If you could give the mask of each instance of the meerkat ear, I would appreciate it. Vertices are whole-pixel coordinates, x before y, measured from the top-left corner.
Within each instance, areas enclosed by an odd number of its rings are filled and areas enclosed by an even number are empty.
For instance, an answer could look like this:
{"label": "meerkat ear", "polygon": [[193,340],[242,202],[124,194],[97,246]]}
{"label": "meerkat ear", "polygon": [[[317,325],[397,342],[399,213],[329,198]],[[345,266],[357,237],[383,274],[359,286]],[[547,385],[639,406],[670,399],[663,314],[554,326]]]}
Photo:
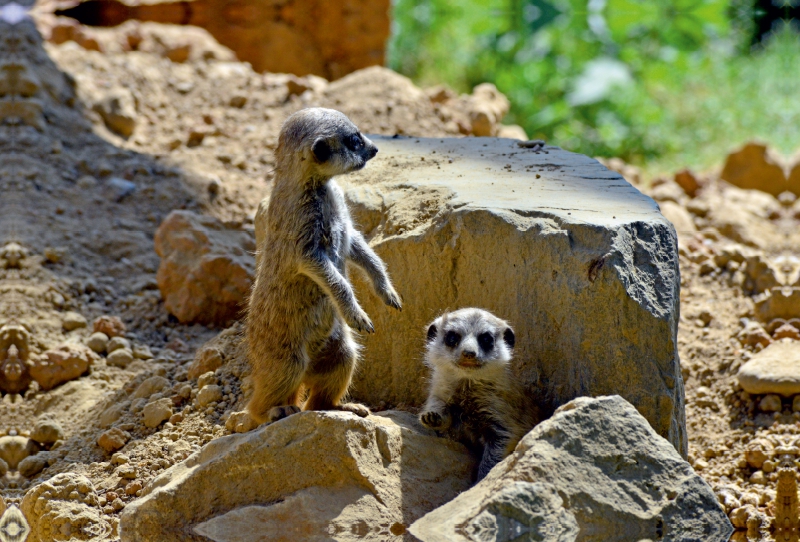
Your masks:
{"label": "meerkat ear", "polygon": [[428,342],[432,341],[436,338],[438,331],[434,323],[428,328],[427,335],[427,340]]}
{"label": "meerkat ear", "polygon": [[503,339],[504,341],[510,349],[513,349],[515,345],[515,336],[513,330],[507,327],[503,333]]}
{"label": "meerkat ear", "polygon": [[318,162],[323,163],[327,161],[332,155],[332,151],[327,141],[323,139],[319,139],[312,145],[312,151],[314,155]]}

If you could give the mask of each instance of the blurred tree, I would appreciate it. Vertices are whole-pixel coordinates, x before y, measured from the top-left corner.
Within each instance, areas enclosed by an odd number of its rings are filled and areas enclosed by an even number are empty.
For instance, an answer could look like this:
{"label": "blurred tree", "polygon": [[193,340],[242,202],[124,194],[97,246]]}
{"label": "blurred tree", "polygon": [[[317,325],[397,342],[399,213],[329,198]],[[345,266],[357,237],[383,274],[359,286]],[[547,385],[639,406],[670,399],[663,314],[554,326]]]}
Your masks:
{"label": "blurred tree", "polygon": [[[778,100],[759,100],[757,87],[770,85],[776,93],[787,87],[779,78],[795,77],[784,70],[768,73],[747,62],[765,61],[764,66],[776,67],[782,54],[780,47],[796,48],[797,40],[788,33],[769,50],[749,52],[750,37],[756,26],[754,0],[437,0],[395,0],[393,37],[389,49],[389,65],[424,85],[446,83],[463,92],[481,82],[492,81],[512,100],[512,110],[507,121],[521,124],[531,137],[544,137],[566,148],[593,155],[620,156],[631,162],[643,162],[687,152],[697,157],[701,146],[719,148],[721,138],[745,137],[745,129],[755,135],[771,132],[765,119],[775,117]],[[760,107],[762,123],[748,120]],[[741,74],[758,79],[744,81]],[[702,110],[706,118],[695,117]]]}

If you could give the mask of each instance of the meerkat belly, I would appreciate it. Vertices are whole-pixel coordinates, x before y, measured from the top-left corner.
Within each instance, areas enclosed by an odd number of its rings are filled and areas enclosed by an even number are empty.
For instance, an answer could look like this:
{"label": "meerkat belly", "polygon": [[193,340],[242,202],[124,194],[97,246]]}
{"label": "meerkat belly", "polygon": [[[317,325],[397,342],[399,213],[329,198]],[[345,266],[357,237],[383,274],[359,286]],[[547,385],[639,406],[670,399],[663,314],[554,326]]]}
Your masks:
{"label": "meerkat belly", "polygon": [[319,249],[323,251],[339,271],[344,274],[346,270],[346,258],[350,250],[350,242],[347,228],[346,209],[341,209],[337,199],[327,190],[321,194],[322,220],[318,237]]}
{"label": "meerkat belly", "polygon": [[473,444],[482,446],[494,441],[507,432],[506,428],[497,409],[495,400],[497,392],[491,385],[480,385],[473,382],[465,383],[460,386],[452,398],[451,407],[451,415],[458,424],[461,438],[469,441]]}

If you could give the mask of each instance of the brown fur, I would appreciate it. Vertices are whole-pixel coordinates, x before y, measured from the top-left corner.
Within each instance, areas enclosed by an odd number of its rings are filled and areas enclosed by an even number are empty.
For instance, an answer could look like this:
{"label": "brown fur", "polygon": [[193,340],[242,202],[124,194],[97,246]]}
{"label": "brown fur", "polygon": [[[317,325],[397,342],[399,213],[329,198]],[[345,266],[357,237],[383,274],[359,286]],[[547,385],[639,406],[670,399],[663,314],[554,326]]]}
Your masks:
{"label": "brown fur", "polygon": [[[357,361],[359,348],[352,335],[351,326],[360,331],[373,332],[372,323],[357,301],[347,275],[347,261],[361,267],[370,278],[376,292],[386,304],[400,310],[401,302],[390,281],[383,263],[353,226],[342,191],[331,177],[360,169],[377,153],[377,149],[342,113],[328,109],[312,108],[300,111],[289,117],[282,128],[276,153],[275,183],[268,208],[265,241],[259,249],[258,266],[248,309],[247,333],[254,391],[248,407],[250,414],[258,421],[272,421],[301,410],[348,410],[365,417],[370,412],[362,405],[341,402],[347,392]],[[303,406],[303,387],[309,395]]]}

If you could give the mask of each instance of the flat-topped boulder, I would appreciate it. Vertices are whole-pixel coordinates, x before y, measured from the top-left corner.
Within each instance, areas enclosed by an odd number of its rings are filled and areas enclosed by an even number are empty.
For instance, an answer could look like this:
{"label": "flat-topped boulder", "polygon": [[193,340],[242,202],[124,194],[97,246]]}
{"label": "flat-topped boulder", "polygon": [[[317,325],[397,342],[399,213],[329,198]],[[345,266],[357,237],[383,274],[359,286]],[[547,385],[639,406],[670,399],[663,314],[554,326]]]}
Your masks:
{"label": "flat-topped boulder", "polygon": [[739,383],[746,392],[753,394],[779,394],[787,397],[800,393],[800,341],[783,340],[774,343],[757,353],[739,369],[738,376]]}
{"label": "flat-topped boulder", "polygon": [[390,411],[363,418],[343,412],[303,412],[250,432],[215,439],[186,460],[165,471],[144,488],[144,497],[129,504],[121,515],[119,529],[121,542],[211,540],[215,542],[278,541],[329,541],[353,533],[366,540],[401,540],[408,527],[423,515],[455,498],[469,487],[475,462],[465,447],[421,426],[412,413]]}
{"label": "flat-topped boulder", "polygon": [[[510,322],[518,334],[514,368],[548,412],[578,396],[619,394],[636,406],[657,432],[686,455],[684,396],[677,349],[679,275],[676,233],[671,223],[662,216],[656,203],[595,160],[551,146],[524,148],[516,140],[488,138],[398,138],[374,136],[380,154],[359,173],[340,178],[355,221],[386,264],[404,304],[402,312],[388,310],[356,272],[352,273],[359,299],[375,324],[376,334],[362,337],[364,349],[352,396],[373,405],[421,405],[427,394],[427,370],[422,363],[426,325],[443,311],[470,306],[485,308]],[[261,243],[267,201],[263,201],[256,217],[257,244]]]}

